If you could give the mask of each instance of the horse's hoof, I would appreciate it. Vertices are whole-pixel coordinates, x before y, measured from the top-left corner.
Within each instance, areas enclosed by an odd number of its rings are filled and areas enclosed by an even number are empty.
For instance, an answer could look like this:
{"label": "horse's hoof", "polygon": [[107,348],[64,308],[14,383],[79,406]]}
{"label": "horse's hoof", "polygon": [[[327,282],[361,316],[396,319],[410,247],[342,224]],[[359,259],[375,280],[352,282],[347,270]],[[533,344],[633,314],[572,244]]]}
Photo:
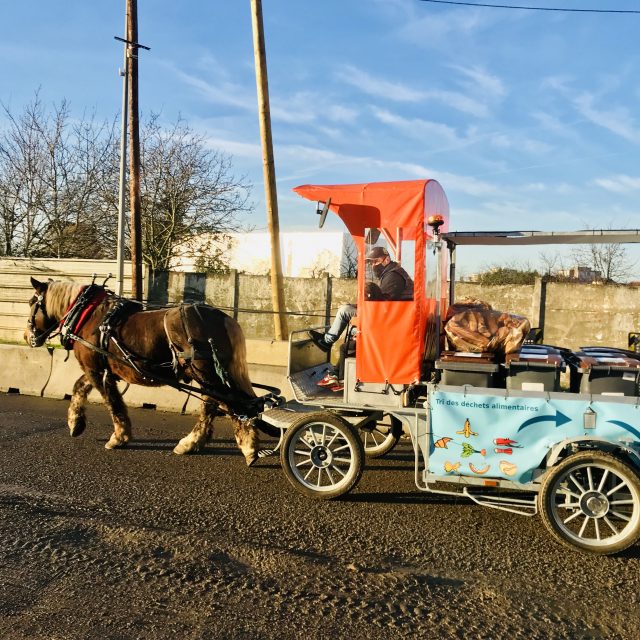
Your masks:
{"label": "horse's hoof", "polygon": [[245,455],[245,460],[248,467],[249,467],[253,466],[256,461],[257,461],[259,457],[257,453],[254,453],[249,455]]}
{"label": "horse's hoof", "polygon": [[183,444],[179,442],[173,449],[173,453],[177,455],[185,455],[191,453],[192,451],[191,447],[185,444]]}
{"label": "horse's hoof", "polygon": [[125,440],[121,440],[113,436],[112,436],[109,441],[105,444],[105,448],[109,450],[117,449],[126,447],[129,441]]}
{"label": "horse's hoof", "polygon": [[178,442],[178,443],[173,450],[173,453],[177,455],[184,455],[193,453],[197,453],[202,448],[203,444],[185,439]]}
{"label": "horse's hoof", "polygon": [[69,426],[69,432],[72,437],[77,437],[81,435],[85,431],[86,425],[86,421],[81,421],[72,426]]}

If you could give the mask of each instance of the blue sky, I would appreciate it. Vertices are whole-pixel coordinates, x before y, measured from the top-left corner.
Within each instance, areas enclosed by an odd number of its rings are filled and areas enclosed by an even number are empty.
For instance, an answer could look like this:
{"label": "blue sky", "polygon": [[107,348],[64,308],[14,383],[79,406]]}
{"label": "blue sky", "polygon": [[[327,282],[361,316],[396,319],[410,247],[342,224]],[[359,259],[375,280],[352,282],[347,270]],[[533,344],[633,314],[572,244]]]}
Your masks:
{"label": "blue sky", "polygon": [[[637,46],[640,15],[566,14],[441,5],[411,0],[263,0],[281,227],[289,230],[315,227],[314,207],[290,191],[297,184],[438,178],[450,198],[453,230],[523,229],[564,230],[590,227],[640,227],[640,51]],[[142,111],[159,111],[168,122],[181,115],[215,147],[232,154],[236,173],[245,174],[254,185],[255,212],[250,222],[261,228],[265,223],[249,0],[191,1],[139,0],[139,40],[153,49],[140,54],[140,96]],[[93,108],[103,117],[114,117],[120,107],[122,47],[112,37],[123,33],[125,1],[85,0],[11,2],[3,1],[0,54],[3,72],[0,101],[19,109],[39,86],[45,102],[69,98],[74,115]],[[640,9],[639,0],[547,0],[522,4],[574,8]],[[498,255],[471,258],[466,270],[497,261]],[[535,263],[538,248],[531,254],[506,254],[504,260],[523,257]]]}

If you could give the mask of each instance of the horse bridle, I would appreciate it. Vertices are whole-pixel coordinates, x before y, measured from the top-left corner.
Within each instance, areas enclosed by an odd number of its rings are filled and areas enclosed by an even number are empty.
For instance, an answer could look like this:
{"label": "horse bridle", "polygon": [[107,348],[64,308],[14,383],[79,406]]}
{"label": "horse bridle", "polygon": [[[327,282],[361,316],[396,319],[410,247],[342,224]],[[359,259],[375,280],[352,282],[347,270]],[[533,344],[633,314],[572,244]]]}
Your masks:
{"label": "horse bridle", "polygon": [[41,310],[46,322],[49,318],[47,313],[45,304],[44,293],[38,293],[34,298],[31,307],[32,312],[30,317],[27,322],[29,341],[30,347],[41,347],[58,326],[58,322],[54,321],[48,328],[43,331],[39,332],[36,326],[36,314]]}

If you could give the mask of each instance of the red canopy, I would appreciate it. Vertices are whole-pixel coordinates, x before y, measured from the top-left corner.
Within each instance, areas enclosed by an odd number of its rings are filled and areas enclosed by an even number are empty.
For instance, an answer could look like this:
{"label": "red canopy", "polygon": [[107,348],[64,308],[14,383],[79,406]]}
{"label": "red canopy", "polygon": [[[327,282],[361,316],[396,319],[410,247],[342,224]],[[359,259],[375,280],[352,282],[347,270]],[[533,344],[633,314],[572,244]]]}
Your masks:
{"label": "red canopy", "polygon": [[[360,329],[356,359],[357,377],[364,382],[388,382],[392,384],[406,384],[420,380],[427,323],[434,313],[436,301],[425,294],[425,259],[426,239],[432,232],[426,223],[430,215],[439,214],[446,220],[440,231],[447,232],[449,209],[445,192],[436,180],[422,180],[344,185],[302,185],[293,190],[306,199],[323,202],[331,201],[330,207],[344,222],[352,236],[358,251],[358,320]],[[414,299],[399,301],[364,301],[365,251],[365,231],[371,228],[380,229],[396,255],[400,241],[415,241],[414,288]]]}

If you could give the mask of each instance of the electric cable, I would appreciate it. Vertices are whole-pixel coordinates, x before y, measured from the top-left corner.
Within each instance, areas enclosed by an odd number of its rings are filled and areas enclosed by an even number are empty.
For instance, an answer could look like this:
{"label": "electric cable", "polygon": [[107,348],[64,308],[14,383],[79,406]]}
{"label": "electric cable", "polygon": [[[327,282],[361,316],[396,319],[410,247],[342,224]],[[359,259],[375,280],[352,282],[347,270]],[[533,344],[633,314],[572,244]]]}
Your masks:
{"label": "electric cable", "polygon": [[496,8],[518,10],[557,12],[580,13],[615,14],[640,14],[640,10],[601,9],[585,9],[571,8],[549,7],[540,7],[517,5],[492,4],[486,3],[465,2],[453,0],[420,0],[418,1],[432,3],[475,7],[490,8]]}

